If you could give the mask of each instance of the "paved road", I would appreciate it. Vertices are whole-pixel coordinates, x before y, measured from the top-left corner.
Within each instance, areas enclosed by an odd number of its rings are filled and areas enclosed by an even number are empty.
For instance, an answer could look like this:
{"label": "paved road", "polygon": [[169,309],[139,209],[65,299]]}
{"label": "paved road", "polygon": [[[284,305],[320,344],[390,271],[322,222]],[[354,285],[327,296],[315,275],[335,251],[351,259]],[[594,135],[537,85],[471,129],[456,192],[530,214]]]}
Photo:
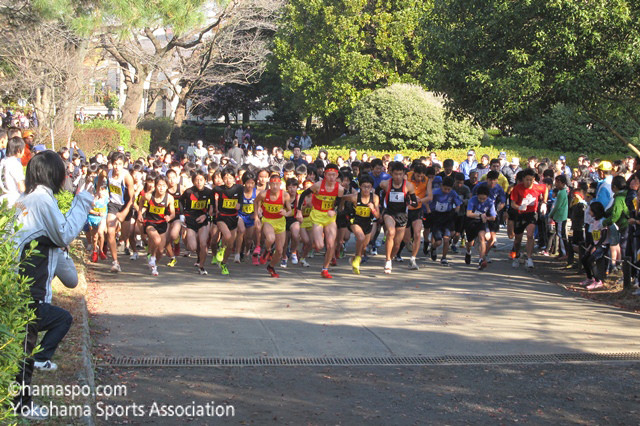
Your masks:
{"label": "paved road", "polygon": [[390,276],[384,274],[381,255],[364,265],[362,276],[353,276],[346,258],[333,270],[334,280],[320,278],[320,258],[311,259],[311,269],[297,266],[282,270],[280,279],[272,279],[263,268],[248,264],[230,265],[231,275],[224,278],[213,265],[208,276],[199,276],[192,259],[180,258],[177,268],[160,267],[160,277],[151,277],[143,260],[122,262],[123,274],[109,275],[106,263],[95,265],[95,278],[101,282],[102,292],[95,326],[111,331],[99,341],[110,347],[113,356],[194,356],[217,357],[260,356],[293,356],[316,357],[475,355],[520,354],[547,354],[589,352],[639,352],[638,315],[578,298],[555,285],[541,281],[523,269],[514,270],[507,259],[497,260],[482,272],[464,264],[463,256],[454,256],[450,269],[422,258],[420,271],[407,271],[407,262],[396,264]]}

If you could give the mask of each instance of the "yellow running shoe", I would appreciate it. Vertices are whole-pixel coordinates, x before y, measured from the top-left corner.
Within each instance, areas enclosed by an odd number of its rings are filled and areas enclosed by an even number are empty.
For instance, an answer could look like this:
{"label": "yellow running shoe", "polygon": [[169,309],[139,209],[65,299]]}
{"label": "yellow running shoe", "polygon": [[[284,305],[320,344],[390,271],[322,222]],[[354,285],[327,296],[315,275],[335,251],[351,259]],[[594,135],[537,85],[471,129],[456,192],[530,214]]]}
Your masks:
{"label": "yellow running shoe", "polygon": [[177,259],[175,257],[173,258],[168,262],[167,266],[170,267],[175,267],[177,263]]}
{"label": "yellow running shoe", "polygon": [[218,250],[215,257],[218,263],[224,261],[225,247],[222,247],[218,249]]}
{"label": "yellow running shoe", "polygon": [[361,257],[359,256],[355,256],[352,261],[352,265],[353,273],[359,275],[360,273],[360,269],[359,269],[361,261]]}

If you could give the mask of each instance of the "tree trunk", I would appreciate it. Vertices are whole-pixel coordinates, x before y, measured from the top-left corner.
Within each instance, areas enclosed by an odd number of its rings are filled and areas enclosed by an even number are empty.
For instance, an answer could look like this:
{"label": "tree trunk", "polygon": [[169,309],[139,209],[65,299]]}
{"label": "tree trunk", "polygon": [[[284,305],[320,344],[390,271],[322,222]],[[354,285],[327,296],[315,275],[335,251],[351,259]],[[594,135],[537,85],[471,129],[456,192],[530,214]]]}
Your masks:
{"label": "tree trunk", "polygon": [[230,118],[230,117],[229,113],[225,111],[224,114],[224,116],[225,124],[229,124],[231,123]]}
{"label": "tree trunk", "polygon": [[305,129],[308,133],[311,129],[312,123],[312,115],[309,115],[306,120]]}
{"label": "tree trunk", "polygon": [[151,103],[148,107],[146,112],[154,117],[156,116],[157,105],[159,100],[161,99],[161,96],[158,95],[154,97]]}
{"label": "tree trunk", "polygon": [[242,120],[243,124],[247,124],[250,122],[250,118],[251,114],[250,110],[246,109],[244,109],[242,115]]}
{"label": "tree trunk", "polygon": [[186,117],[186,110],[187,100],[191,90],[191,85],[185,82],[185,86],[182,87],[178,96],[179,100],[176,108],[174,116],[173,127],[170,137],[170,142],[176,146],[179,141],[181,131],[181,127]]}
{"label": "tree trunk", "polygon": [[122,110],[122,122],[128,129],[135,129],[140,112],[144,94],[144,85],[147,75],[145,71],[138,69],[133,79],[135,82],[127,82],[126,97]]}

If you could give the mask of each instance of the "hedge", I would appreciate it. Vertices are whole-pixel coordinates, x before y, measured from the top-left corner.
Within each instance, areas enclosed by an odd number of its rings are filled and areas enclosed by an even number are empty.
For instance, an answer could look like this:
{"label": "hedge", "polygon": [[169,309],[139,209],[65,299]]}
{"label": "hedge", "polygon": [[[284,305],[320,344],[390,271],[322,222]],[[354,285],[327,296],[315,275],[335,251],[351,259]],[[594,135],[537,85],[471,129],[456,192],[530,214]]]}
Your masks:
{"label": "hedge", "polygon": [[[25,355],[23,351],[23,343],[26,336],[26,325],[35,318],[34,310],[29,308],[31,297],[29,291],[31,279],[18,274],[20,254],[14,245],[6,242],[11,241],[18,228],[13,226],[14,209],[10,209],[5,205],[0,206],[0,239],[6,243],[0,245],[0,262],[3,266],[0,271],[0,424],[9,424],[13,419],[13,411],[10,404],[14,398],[9,389],[10,385],[15,379],[19,371],[19,364]],[[37,244],[34,240],[31,249]]]}
{"label": "hedge", "polygon": [[77,143],[79,147],[89,156],[94,155],[99,152],[106,153],[117,150],[117,146],[123,146],[126,151],[131,151],[134,158],[149,155],[150,149],[151,135],[149,131],[143,130],[130,130],[123,125],[115,121],[109,120],[94,120],[88,123],[76,125],[72,137]]}

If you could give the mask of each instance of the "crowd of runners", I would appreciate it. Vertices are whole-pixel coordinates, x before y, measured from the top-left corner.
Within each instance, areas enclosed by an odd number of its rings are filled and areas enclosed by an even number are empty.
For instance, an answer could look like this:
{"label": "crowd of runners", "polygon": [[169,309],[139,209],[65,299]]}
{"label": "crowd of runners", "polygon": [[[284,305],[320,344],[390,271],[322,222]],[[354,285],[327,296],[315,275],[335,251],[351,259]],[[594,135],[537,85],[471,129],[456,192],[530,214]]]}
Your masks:
{"label": "crowd of runners", "polygon": [[[278,277],[277,268],[310,266],[308,258],[323,256],[321,277],[332,278],[329,268],[344,261],[346,244],[353,235],[356,250],[347,257],[355,275],[369,259],[383,250],[385,273],[389,274],[405,260],[408,269],[417,271],[419,252],[444,266],[449,266],[451,253],[464,255],[464,263],[482,270],[488,267],[501,227],[514,242],[511,250],[512,266],[532,269],[534,250],[543,255],[555,254],[559,260],[573,266],[577,248],[588,279],[581,283],[589,290],[602,288],[605,274],[619,268],[625,254],[637,259],[638,245],[635,234],[639,161],[632,157],[612,162],[579,156],[576,169],[569,166],[563,156],[557,159],[529,157],[522,166],[518,158],[508,159],[504,151],[494,160],[484,154],[477,160],[475,150],[469,150],[467,159],[459,164],[451,159],[439,160],[436,153],[410,160],[401,153],[373,158],[352,148],[347,158],[330,159],[323,149],[314,161],[293,142],[293,154],[286,159],[282,148],[275,148],[270,156],[259,146],[231,141],[229,149],[197,143],[168,152],[162,148],[146,158],[134,159],[123,150],[86,158],[82,152],[60,152],[69,166],[69,184],[76,193],[91,185],[95,187],[96,200],[85,227],[88,251],[94,263],[112,257],[111,272],[121,272],[121,256],[147,259],[151,274],[158,275],[162,265],[171,268],[182,262],[192,262],[202,276],[215,265],[222,275],[229,275],[232,262],[262,265],[271,276]],[[8,143],[7,160],[19,153],[19,143],[13,137]]]}

